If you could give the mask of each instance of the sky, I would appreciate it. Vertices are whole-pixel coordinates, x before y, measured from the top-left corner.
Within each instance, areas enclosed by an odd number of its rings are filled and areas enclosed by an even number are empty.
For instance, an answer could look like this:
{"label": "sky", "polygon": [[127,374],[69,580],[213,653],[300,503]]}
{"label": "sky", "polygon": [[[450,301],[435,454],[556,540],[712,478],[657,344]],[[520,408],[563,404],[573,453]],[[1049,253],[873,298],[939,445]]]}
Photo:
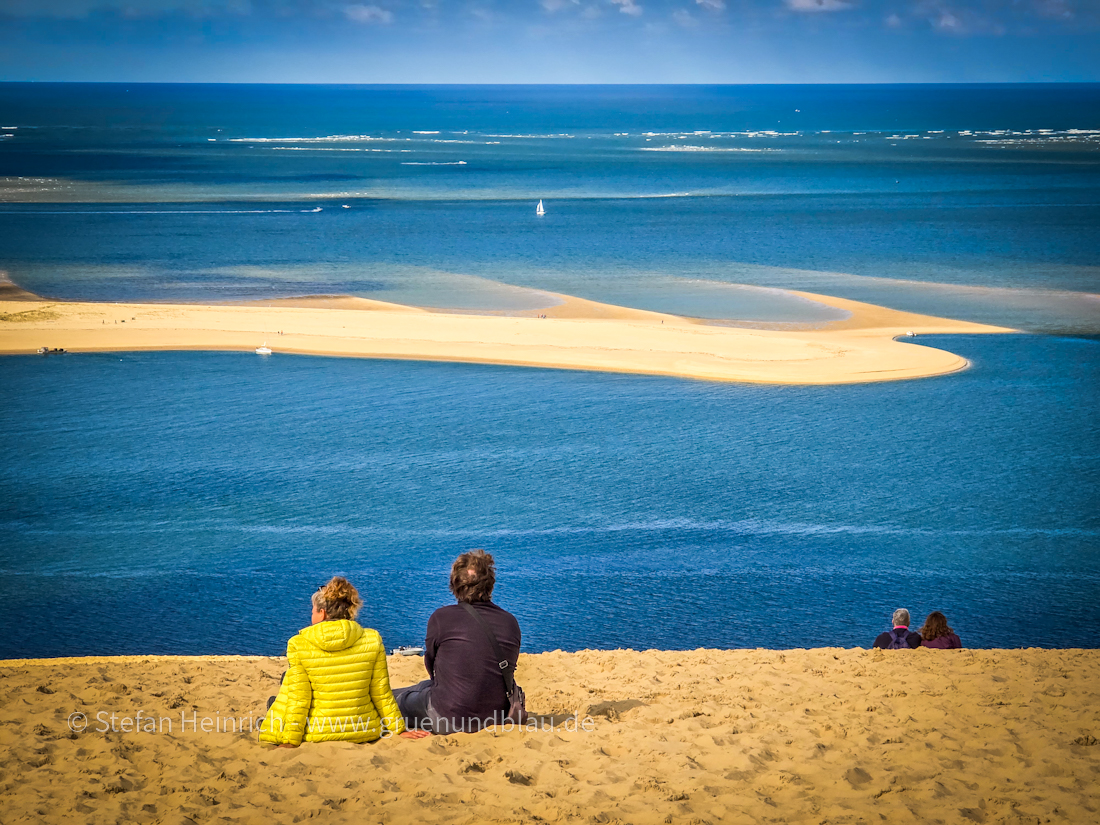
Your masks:
{"label": "sky", "polygon": [[24,81],[362,83],[810,83],[1100,81],[1100,0],[0,0],[0,81]]}

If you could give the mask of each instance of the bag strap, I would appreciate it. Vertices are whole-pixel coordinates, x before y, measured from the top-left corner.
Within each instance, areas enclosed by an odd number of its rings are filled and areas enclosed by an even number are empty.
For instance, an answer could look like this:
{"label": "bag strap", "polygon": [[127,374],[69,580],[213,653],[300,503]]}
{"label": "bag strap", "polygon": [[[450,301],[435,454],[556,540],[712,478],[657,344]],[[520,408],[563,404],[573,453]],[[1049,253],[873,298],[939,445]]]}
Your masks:
{"label": "bag strap", "polygon": [[461,602],[462,607],[474,618],[489,639],[495,655],[504,680],[507,699],[511,700],[514,689],[513,668],[501,648],[492,630],[484,619],[472,605],[466,602]]}

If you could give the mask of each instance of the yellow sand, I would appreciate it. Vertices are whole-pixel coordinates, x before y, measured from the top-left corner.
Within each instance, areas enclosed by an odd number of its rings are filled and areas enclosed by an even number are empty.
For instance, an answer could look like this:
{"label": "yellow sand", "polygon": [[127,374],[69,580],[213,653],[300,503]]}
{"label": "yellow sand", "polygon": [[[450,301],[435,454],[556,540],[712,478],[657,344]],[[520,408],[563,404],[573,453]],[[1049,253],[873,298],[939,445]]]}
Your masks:
{"label": "yellow sand", "polygon": [[[460,734],[417,741],[394,739],[368,745],[308,744],[296,750],[261,748],[248,733],[223,732],[227,719],[260,716],[285,666],[282,659],[251,657],[132,657],[1,662],[0,667],[0,818],[5,824],[51,822],[114,823],[300,822],[417,823],[575,822],[580,823],[928,823],[1096,823],[1100,806],[1100,650],[880,651],[824,649],[807,651],[591,651],[521,656],[517,675],[533,711],[558,717],[555,730]],[[393,684],[407,684],[422,677],[420,658],[390,657]],[[123,728],[149,716],[172,721],[172,732],[126,732]],[[89,728],[71,735],[66,721],[73,712],[87,714]],[[592,717],[587,730],[564,730],[562,716]]]}
{"label": "yellow sand", "polygon": [[41,346],[72,351],[203,350],[251,351],[265,343],[277,353],[288,353],[484,363],[664,375],[707,380],[796,384],[839,384],[914,378],[950,373],[967,367],[965,358],[939,349],[892,340],[907,333],[984,333],[1012,331],[1003,328],[896,311],[867,304],[806,293],[794,293],[851,312],[851,318],[816,329],[750,329],[715,325],[677,316],[596,303],[569,296],[551,296],[561,304],[512,316],[435,311],[339,295],[229,306],[52,302],[10,290],[0,293],[0,354],[33,353]]}

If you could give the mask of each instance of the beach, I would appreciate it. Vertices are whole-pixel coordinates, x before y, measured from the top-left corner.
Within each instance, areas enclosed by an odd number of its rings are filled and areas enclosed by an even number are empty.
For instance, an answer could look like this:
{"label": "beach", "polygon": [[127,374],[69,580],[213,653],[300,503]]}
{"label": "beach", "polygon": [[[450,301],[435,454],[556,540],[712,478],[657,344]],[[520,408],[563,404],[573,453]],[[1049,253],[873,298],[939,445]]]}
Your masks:
{"label": "beach", "polygon": [[[579,83],[415,86],[301,82],[350,36],[359,66],[422,11],[424,32],[487,56],[515,11],[454,8],[476,31],[428,3],[332,7],[320,61],[275,60],[296,76],[286,83],[220,83],[215,40],[257,69],[309,40],[311,22],[283,15],[297,31],[287,51],[254,14],[140,14],[131,31],[175,30],[142,53],[169,55],[193,33],[209,54],[179,56],[213,82],[0,83],[0,387],[0,823],[552,823],[721,825],[725,823],[1081,823],[1100,821],[1100,695],[1099,509],[1100,265],[1100,85],[894,83],[855,71],[853,83],[647,86],[596,83],[580,45],[524,65],[569,64]],[[467,734],[277,749],[257,742],[256,728],[286,669],[285,640],[303,624],[312,588],[338,573],[361,589],[367,623],[392,647],[421,643],[431,609],[451,600],[448,572],[456,555],[477,546],[497,557],[497,598],[524,628],[517,672],[533,722]],[[671,7],[617,0],[610,4],[536,3],[517,43],[584,37],[645,28],[632,55],[659,68],[661,54],[707,56],[704,40],[661,45],[662,32],[698,32],[751,70],[760,26],[717,0]],[[865,650],[900,604],[917,617],[944,610],[968,650]],[[915,7],[861,29],[898,58],[944,49],[894,50],[890,37],[984,35],[982,19]],[[788,2],[779,22],[851,26],[859,4]],[[125,42],[104,62],[63,31],[49,48],[65,59],[127,71]],[[394,688],[424,679],[421,657],[388,657]],[[830,36],[850,70],[860,38]],[[238,23],[267,43],[249,59]],[[119,26],[110,12],[65,27]],[[14,38],[49,26],[29,12]]]}
{"label": "beach", "polygon": [[847,384],[919,378],[952,373],[967,367],[966,359],[947,351],[896,341],[907,334],[964,334],[1012,332],[1006,328],[898,311],[859,302],[802,292],[792,294],[849,312],[848,318],[820,325],[776,324],[770,329],[720,325],[684,317],[593,302],[565,295],[548,295],[557,303],[545,309],[505,314],[431,310],[347,296],[321,296],[260,302],[256,305],[206,305],[66,302],[42,300],[10,286],[0,297],[0,354],[31,354],[44,347],[72,352],[164,350],[254,350],[264,344],[276,353],[478,363],[671,376],[710,381],[786,384]]}
{"label": "beach", "polygon": [[[277,688],[286,660],[274,657],[114,657],[0,661],[1,806],[6,824],[55,821],[161,823],[342,821],[396,823],[622,822],[627,823],[1086,822],[1096,818],[1095,787],[1100,769],[1100,652],[1076,650],[873,651],[837,648],[808,650],[584,651],[521,655],[517,672],[540,730],[492,730],[412,741],[398,738],[362,745],[327,743],[280,750],[258,745],[248,728]],[[420,657],[389,658],[392,685],[401,686],[422,678]]]}

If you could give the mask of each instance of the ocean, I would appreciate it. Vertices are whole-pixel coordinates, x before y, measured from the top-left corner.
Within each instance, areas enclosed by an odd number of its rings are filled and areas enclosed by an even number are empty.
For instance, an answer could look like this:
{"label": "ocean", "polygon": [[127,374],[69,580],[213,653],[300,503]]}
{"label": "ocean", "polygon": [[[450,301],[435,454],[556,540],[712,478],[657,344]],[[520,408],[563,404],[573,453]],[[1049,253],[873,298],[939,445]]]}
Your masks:
{"label": "ocean", "polygon": [[445,573],[458,551],[483,546],[499,561],[498,601],[520,617],[526,649],[868,646],[897,606],[945,612],[967,646],[1097,647],[1100,514],[1100,86],[638,87],[377,87],[0,84],[0,270],[22,287],[57,300],[226,302],[312,294],[347,294],[417,305],[504,313],[552,304],[554,293],[735,323],[826,324],[837,311],[781,291],[796,289],[1016,328],[1020,335],[918,337],[970,359],[970,370],[941,378],[854,387],[770,387],[504,367],[212,353],[127,353],[0,358],[0,657],[127,653],[277,653],[308,617],[309,594],[333,573],[346,574],[367,596],[363,617],[391,646],[418,642],[431,609],[448,601]]}

